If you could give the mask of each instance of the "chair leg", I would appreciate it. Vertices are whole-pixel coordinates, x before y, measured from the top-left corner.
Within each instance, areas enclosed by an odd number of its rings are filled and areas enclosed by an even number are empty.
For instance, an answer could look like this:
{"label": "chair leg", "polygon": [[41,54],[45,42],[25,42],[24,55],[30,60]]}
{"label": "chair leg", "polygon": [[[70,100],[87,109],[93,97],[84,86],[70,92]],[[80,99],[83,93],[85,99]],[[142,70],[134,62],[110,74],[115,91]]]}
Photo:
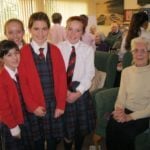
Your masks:
{"label": "chair leg", "polygon": [[93,141],[96,148],[96,150],[99,150],[99,146],[103,138],[100,136],[96,134],[94,134],[93,137]]}

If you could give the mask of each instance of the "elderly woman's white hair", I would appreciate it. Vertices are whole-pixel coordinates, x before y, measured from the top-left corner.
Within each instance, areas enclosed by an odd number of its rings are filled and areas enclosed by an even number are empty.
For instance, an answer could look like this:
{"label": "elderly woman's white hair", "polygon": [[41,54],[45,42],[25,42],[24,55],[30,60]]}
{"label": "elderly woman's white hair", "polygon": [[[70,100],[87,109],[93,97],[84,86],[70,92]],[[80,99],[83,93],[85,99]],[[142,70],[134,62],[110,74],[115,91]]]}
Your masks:
{"label": "elderly woman's white hair", "polygon": [[[150,52],[150,44],[150,40],[146,39],[148,38],[141,37],[137,37],[137,38],[132,39],[131,44],[131,51],[132,53],[135,49],[136,45],[137,44],[141,43],[145,45],[146,49],[146,50]],[[150,53],[149,54],[148,64],[150,64]],[[134,60],[132,60],[132,64],[135,64]]]}
{"label": "elderly woman's white hair", "polygon": [[150,52],[150,40],[146,38],[142,37],[139,37],[132,39],[131,44],[131,51],[133,52],[135,49],[135,47],[137,43],[141,43],[144,44],[148,52],[149,50]]}
{"label": "elderly woman's white hair", "polygon": [[97,31],[95,35],[100,37],[101,41],[104,41],[106,37],[105,37],[104,33],[103,33],[99,31],[98,32]]}

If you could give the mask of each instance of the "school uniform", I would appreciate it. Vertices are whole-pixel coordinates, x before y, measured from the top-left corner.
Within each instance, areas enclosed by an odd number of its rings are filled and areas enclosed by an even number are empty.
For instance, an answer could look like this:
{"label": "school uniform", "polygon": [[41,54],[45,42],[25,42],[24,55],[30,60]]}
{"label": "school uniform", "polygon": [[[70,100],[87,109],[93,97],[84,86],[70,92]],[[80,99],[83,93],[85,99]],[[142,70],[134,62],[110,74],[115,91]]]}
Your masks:
{"label": "school uniform", "polygon": [[[2,136],[4,140],[5,143],[4,144],[6,150],[29,150],[31,149],[30,134],[30,126],[26,115],[27,113],[20,88],[19,83],[18,84],[15,75],[16,72],[11,71],[8,67],[4,66],[4,67],[1,72],[0,77],[0,96],[1,94],[0,103],[0,121],[2,125]],[[21,132],[21,139],[18,139],[11,135],[15,135],[20,132]]]}
{"label": "school uniform", "polygon": [[78,137],[87,135],[89,133],[94,130],[95,126],[95,113],[91,96],[90,95],[88,89],[89,89],[91,85],[91,81],[95,73],[94,64],[94,50],[89,46],[81,41],[73,45],[68,42],[70,41],[64,41],[64,42],[57,44],[60,49],[63,56],[65,62],[66,70],[67,70],[72,47],[73,46],[75,47],[76,57],[76,59],[74,71],[72,79],[72,89],[68,89],[68,90],[72,90],[74,92],[79,90],[82,95],[73,103],[67,103],[65,112],[64,116],[65,126],[65,137],[68,139],[73,139],[78,133]]}
{"label": "school uniform", "polygon": [[[40,48],[33,40],[31,43],[24,46],[21,50],[21,60],[19,70],[20,76],[20,80],[22,84],[22,89],[25,100],[29,113],[29,117],[31,121],[32,131],[32,140],[36,143],[39,141],[44,141],[46,140],[48,142],[54,139],[60,139],[64,137],[64,134],[62,117],[60,117],[56,119],[54,117],[54,113],[56,108],[63,109],[61,110],[65,109],[67,89],[66,80],[65,68],[63,60],[58,48],[45,42],[42,46],[44,49],[44,54],[45,58],[42,59],[40,58],[38,49]],[[38,117],[33,114],[34,110],[39,106],[43,106],[46,110],[46,115],[43,117]]]}

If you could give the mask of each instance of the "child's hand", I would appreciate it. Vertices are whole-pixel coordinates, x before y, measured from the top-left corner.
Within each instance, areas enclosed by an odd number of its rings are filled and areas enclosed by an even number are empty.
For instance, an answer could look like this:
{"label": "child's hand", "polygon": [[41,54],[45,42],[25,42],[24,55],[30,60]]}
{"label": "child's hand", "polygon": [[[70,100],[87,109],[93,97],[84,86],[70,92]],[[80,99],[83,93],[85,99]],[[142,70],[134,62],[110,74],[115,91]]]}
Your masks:
{"label": "child's hand", "polygon": [[55,111],[54,118],[58,118],[59,117],[63,114],[64,114],[64,110],[60,109],[55,109]]}
{"label": "child's hand", "polygon": [[76,101],[81,95],[82,94],[78,91],[76,92],[69,92],[69,94],[67,96],[67,101],[68,103],[72,103]]}
{"label": "child's hand", "polygon": [[37,116],[42,117],[46,115],[46,111],[44,107],[40,106],[36,108],[34,112],[35,115]]}

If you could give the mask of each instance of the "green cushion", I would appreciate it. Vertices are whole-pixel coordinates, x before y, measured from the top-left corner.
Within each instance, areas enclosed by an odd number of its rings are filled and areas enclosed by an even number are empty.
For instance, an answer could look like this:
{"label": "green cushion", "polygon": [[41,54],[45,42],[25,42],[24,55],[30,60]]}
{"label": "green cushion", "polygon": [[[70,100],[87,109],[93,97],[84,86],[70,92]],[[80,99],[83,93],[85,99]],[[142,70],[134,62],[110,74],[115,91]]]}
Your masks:
{"label": "green cushion", "polygon": [[[97,134],[105,137],[105,131],[107,124],[109,115],[110,115],[113,110],[113,107],[117,96],[118,90],[118,88],[111,88],[113,89],[109,89],[101,91],[96,93],[95,97],[96,105],[97,119],[97,123],[96,132]],[[107,93],[107,97],[106,95]]]}
{"label": "green cushion", "polygon": [[96,51],[95,54],[95,67],[99,70],[104,71],[102,72],[106,72],[106,79],[104,84],[104,88],[112,88],[114,85],[115,80],[116,76],[116,72],[118,60],[118,55],[114,54],[111,54],[106,52]]}
{"label": "green cushion", "polygon": [[150,150],[150,128],[143,133],[137,136],[136,141],[136,150]]}

